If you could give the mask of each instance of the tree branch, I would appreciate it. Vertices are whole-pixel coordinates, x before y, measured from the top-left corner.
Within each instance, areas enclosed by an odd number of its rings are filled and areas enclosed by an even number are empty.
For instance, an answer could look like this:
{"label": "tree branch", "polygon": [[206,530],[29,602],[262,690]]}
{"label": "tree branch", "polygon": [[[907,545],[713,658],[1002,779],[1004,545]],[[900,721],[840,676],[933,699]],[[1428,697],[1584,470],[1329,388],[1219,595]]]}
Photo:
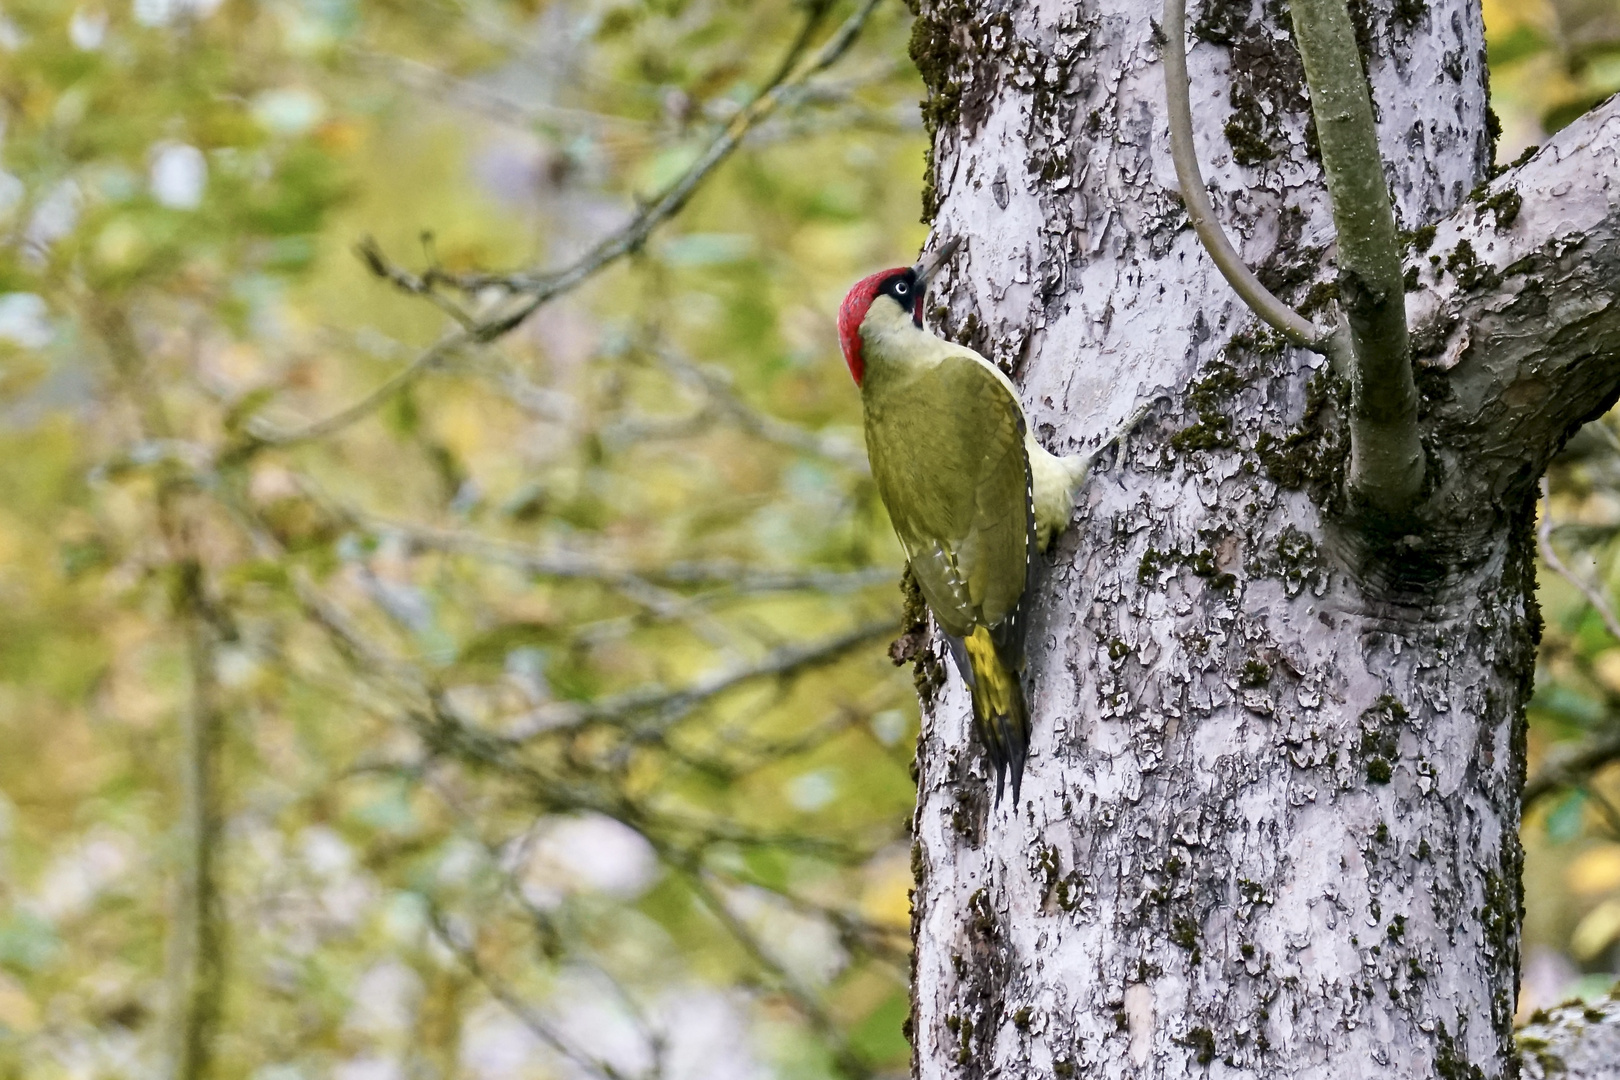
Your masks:
{"label": "tree branch", "polygon": [[468,973],[485,988],[489,994],[515,1017],[542,1043],[589,1074],[607,1080],[622,1080],[623,1074],[609,1063],[595,1057],[576,1045],[502,979],[483,964],[472,945],[460,942],[453,932],[440,908],[429,900],[428,921],[435,936],[457,959]]}
{"label": "tree branch", "polygon": [[754,680],[788,678],[835,662],[857,649],[895,633],[893,621],[879,619],[822,641],[781,646],[757,662],[729,667],[695,680],[692,684],[675,690],[653,685],[591,703],[559,702],[535,710],[504,737],[515,744],[561,730],[573,729],[592,723],[627,723],[640,717],[635,726],[641,734],[661,732],[707,702]]}
{"label": "tree branch", "polygon": [[215,669],[222,616],[213,607],[199,550],[199,513],[185,503],[196,476],[183,466],[195,455],[172,451],[189,445],[177,440],[163,400],[126,313],[121,307],[90,302],[86,304],[85,319],[102,341],[121,388],[135,409],[141,446],[162,448],[154,509],[171,579],[170,606],[183,637],[189,679],[188,696],[180,716],[180,862],[167,955],[167,1025],[164,1035],[167,1075],[174,1080],[203,1080],[211,1074],[225,981],[225,922],[216,868],[222,829],[219,806],[220,737],[223,718]]}
{"label": "tree branch", "polygon": [[171,1022],[168,1030],[170,1075],[175,1080],[200,1080],[211,1075],[224,981],[224,924],[216,861],[222,832],[219,807],[219,760],[222,719],[214,673],[217,634],[207,617],[201,566],[191,559],[178,568],[182,576],[177,603],[186,628],[188,663],[191,678],[190,699],[182,714],[181,829],[185,844],[172,931],[169,976]]}
{"label": "tree branch", "polygon": [[1620,391],[1620,183],[1620,101],[1612,101],[1563,130],[1527,162],[1507,172],[1432,231],[1419,234],[1416,253],[1423,287],[1407,295],[1415,355],[1441,379],[1432,404],[1433,445],[1446,489],[1440,501],[1462,507],[1519,505],[1565,440],[1585,422],[1605,412]]}
{"label": "tree branch", "polygon": [[1215,214],[1198,164],[1191,115],[1189,78],[1186,64],[1185,21],[1186,0],[1165,0],[1163,29],[1166,37],[1164,56],[1170,146],[1182,197],[1195,231],[1220,272],[1252,312],[1296,345],[1323,352],[1332,331],[1324,332],[1284,303],[1260,282],[1227,237]]}
{"label": "tree branch", "polygon": [[854,1051],[837,1027],[816,994],[770,953],[759,938],[730,907],[723,896],[708,880],[702,867],[693,862],[683,866],[687,874],[688,883],[702,902],[757,965],[771,975],[796,1008],[827,1042],[838,1065],[845,1075],[856,1080],[871,1076],[872,1070]]}
{"label": "tree branch", "polygon": [[1526,812],[1537,802],[1556,791],[1573,786],[1584,786],[1592,775],[1608,765],[1620,760],[1620,729],[1609,734],[1590,738],[1572,747],[1549,754],[1549,759],[1537,773],[1526,782],[1523,794],[1523,807]]}
{"label": "tree branch", "polygon": [[[263,446],[288,446],[323,438],[363,418],[430,369],[462,348],[490,342],[512,332],[545,303],[585,282],[621,258],[641,249],[655,229],[681,210],[704,181],[739,147],[749,131],[772,114],[810,79],[832,65],[846,53],[881,0],[865,0],[798,72],[788,75],[802,42],[797,39],[781,69],[785,77],[759,94],[731,120],[690,168],[636,214],[626,226],[606,237],[570,265],[552,272],[457,276],[454,284],[468,292],[501,287],[512,295],[467,324],[461,325],[421,352],[407,367],[353,404],[325,418],[297,428],[281,429],[256,417],[248,429],[252,441],[243,451]],[[395,270],[374,250],[363,256],[373,271],[390,280],[396,280]],[[808,17],[819,22],[823,5],[817,4]]]}
{"label": "tree branch", "polygon": [[1423,484],[1425,461],[1417,430],[1418,400],[1409,353],[1401,253],[1373,117],[1368,84],[1345,0],[1291,0],[1290,11],[1305,69],[1337,235],[1340,301],[1348,322],[1353,349],[1350,488],[1353,495],[1386,514],[1403,516],[1410,510]]}
{"label": "tree branch", "polygon": [[1185,0],[1165,0],[1164,17],[1167,106],[1171,150],[1183,199],[1196,233],[1219,270],[1248,308],[1294,344],[1326,354],[1352,376],[1350,489],[1360,502],[1398,519],[1408,512],[1423,483],[1424,457],[1417,430],[1417,396],[1408,349],[1402,269],[1391,205],[1383,175],[1367,85],[1344,0],[1294,0],[1292,14],[1306,70],[1338,237],[1340,294],[1345,313],[1338,326],[1319,329],[1269,291],[1244,262],[1216,220],[1198,165],[1193,137],[1185,40]]}
{"label": "tree branch", "polygon": [[376,518],[336,506],[328,501],[325,506],[341,514],[346,524],[371,536],[399,536],[412,551],[430,551],[461,555],[514,567],[537,577],[593,581],[611,587],[637,588],[652,585],[683,588],[713,586],[735,594],[804,591],[842,594],[893,581],[893,569],[877,567],[851,571],[769,569],[730,560],[678,560],[660,565],[635,566],[609,556],[559,548],[550,549],[471,532]]}

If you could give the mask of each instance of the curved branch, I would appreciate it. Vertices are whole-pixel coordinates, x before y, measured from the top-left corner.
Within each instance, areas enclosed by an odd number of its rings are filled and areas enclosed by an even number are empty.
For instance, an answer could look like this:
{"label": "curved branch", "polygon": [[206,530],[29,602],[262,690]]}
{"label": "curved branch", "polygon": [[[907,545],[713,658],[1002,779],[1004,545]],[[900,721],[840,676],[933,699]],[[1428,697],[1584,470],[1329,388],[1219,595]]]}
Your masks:
{"label": "curved branch", "polygon": [[858,626],[834,637],[782,646],[756,662],[729,666],[698,678],[685,687],[673,689],[654,684],[589,703],[554,702],[536,709],[499,738],[503,745],[519,745],[545,735],[599,723],[629,725],[637,737],[644,738],[661,733],[705,704],[741,686],[758,681],[788,678],[835,663],[850,653],[893,634],[896,628],[891,620],[876,620]]}
{"label": "curved branch", "polygon": [[[872,1070],[849,1044],[816,993],[775,957],[760,938],[729,905],[722,894],[709,880],[704,869],[694,861],[688,861],[682,868],[695,895],[751,959],[776,982],[798,1011],[829,1044],[836,1062],[846,1076],[861,1080],[872,1075]],[[667,853],[665,858],[677,865],[682,865]]]}
{"label": "curved branch", "polygon": [[485,965],[478,955],[474,945],[464,942],[455,934],[444,913],[432,899],[424,896],[427,901],[428,925],[439,942],[452,953],[467,972],[485,988],[486,992],[520,1022],[539,1041],[586,1073],[602,1080],[620,1080],[622,1074],[610,1063],[596,1057],[574,1042],[566,1031],[553,1023],[503,979]]}
{"label": "curved branch", "polygon": [[1620,621],[1606,599],[1598,588],[1569,568],[1557,553],[1551,542],[1552,521],[1548,478],[1544,475],[1541,482],[1542,514],[1537,529],[1537,543],[1539,552],[1548,566],[1578,590],[1599,615],[1610,634],[1616,641],[1620,641]]}
{"label": "curved branch", "polygon": [[1164,54],[1170,146],[1183,201],[1197,235],[1223,276],[1244,302],[1256,315],[1296,345],[1326,353],[1331,331],[1325,333],[1270,292],[1245,263],[1216,219],[1199,167],[1193,137],[1185,40],[1185,0],[1164,0],[1164,32],[1167,39]]}

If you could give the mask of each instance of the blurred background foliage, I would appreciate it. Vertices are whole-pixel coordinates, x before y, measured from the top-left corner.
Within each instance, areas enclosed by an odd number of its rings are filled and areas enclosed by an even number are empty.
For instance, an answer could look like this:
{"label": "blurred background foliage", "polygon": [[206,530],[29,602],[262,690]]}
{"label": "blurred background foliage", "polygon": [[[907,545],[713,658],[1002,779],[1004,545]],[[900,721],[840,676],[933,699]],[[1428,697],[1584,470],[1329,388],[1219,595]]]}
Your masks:
{"label": "blurred background foliage", "polygon": [[[918,722],[910,675],[884,654],[900,631],[899,554],[864,471],[857,400],[836,352],[833,313],[851,279],[916,252],[923,144],[905,6],[833,0],[133,0],[8,0],[0,10],[0,780],[0,1077],[211,1075],[259,1080],[578,1077],[812,1077],[904,1074],[912,743]],[[1564,574],[1543,572],[1548,634],[1532,728],[1527,1007],[1613,978],[1620,922],[1620,673],[1620,635],[1611,630],[1620,475],[1615,439],[1589,430],[1552,473],[1546,537]],[[1620,85],[1620,6],[1496,0],[1486,6],[1505,159]]]}
{"label": "blurred background foliage", "polygon": [[[833,314],[849,279],[917,250],[921,139],[904,6],[839,2],[398,0],[6,2],[0,31],[0,812],[0,1075],[304,1078],[817,1076],[899,1070],[905,1061],[909,765],[917,718],[910,676],[884,655],[899,626],[898,554],[863,467],[856,398],[836,353]],[[517,328],[511,313],[548,298]]]}
{"label": "blurred background foliage", "polygon": [[[1582,430],[1548,473],[1539,524],[1540,596],[1545,627],[1530,718],[1530,764],[1524,821],[1526,913],[1520,1017],[1572,997],[1605,993],[1620,976],[1620,621],[1615,614],[1620,597],[1620,425],[1612,413]],[[1503,123],[1497,161],[1509,162],[1620,89],[1620,0],[1484,0],[1493,107]]]}

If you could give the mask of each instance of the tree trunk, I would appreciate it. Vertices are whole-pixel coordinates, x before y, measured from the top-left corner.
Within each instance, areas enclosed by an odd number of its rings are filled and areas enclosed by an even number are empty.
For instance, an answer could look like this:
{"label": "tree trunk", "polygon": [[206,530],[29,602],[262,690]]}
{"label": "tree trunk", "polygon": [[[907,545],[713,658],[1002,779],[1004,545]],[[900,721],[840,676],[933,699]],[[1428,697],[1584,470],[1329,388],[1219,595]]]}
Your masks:
{"label": "tree trunk", "polygon": [[[1158,0],[1006,5],[990,0],[925,0],[913,36],[934,142],[925,206],[941,235],[968,239],[933,301],[940,328],[1013,372],[1040,440],[1056,452],[1094,444],[1140,402],[1163,395],[1149,419],[1083,493],[1075,526],[1043,564],[1035,589],[1028,679],[1036,728],[1021,802],[992,807],[984,760],[969,735],[967,694],[953,672],[925,705],[915,832],[914,1072],[918,1077],[1513,1076],[1520,897],[1519,796],[1538,621],[1534,596],[1534,481],[1568,432],[1612,403],[1620,376],[1620,189],[1616,110],[1588,119],[1490,188],[1483,32],[1477,0],[1372,0],[1354,7],[1399,225],[1413,232],[1406,278],[1429,476],[1418,526],[1395,527],[1354,513],[1344,500],[1346,384],[1318,357],[1265,334],[1220,278],[1186,224],[1167,147]],[[1189,13],[1193,116],[1217,211],[1272,289],[1325,317],[1333,279],[1332,226],[1286,9],[1268,2],[1210,4]]]}

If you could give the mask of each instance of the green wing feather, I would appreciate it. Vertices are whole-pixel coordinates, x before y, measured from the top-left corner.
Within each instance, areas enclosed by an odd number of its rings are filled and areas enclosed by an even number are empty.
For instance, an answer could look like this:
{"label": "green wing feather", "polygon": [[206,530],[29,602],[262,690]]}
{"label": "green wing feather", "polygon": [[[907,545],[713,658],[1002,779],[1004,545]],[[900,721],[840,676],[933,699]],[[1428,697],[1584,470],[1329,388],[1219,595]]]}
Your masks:
{"label": "green wing feather", "polygon": [[976,626],[996,626],[1016,609],[1024,594],[1029,556],[1027,538],[1032,523],[1028,496],[1030,479],[1021,411],[1005,387],[980,363],[968,357],[947,355],[939,364],[886,381],[881,393],[867,397],[867,441],[875,482],[923,592],[944,630],[965,637]]}
{"label": "green wing feather", "polygon": [[892,373],[868,387],[864,396],[867,442],[874,478],[923,595],[950,641],[954,657],[973,693],[976,726],[997,770],[998,799],[1005,770],[1011,766],[1016,801],[1030,731],[1020,678],[1024,665],[1024,607],[1035,541],[1032,481],[1022,411],[1006,386],[980,361],[959,353],[944,352],[937,364]]}

